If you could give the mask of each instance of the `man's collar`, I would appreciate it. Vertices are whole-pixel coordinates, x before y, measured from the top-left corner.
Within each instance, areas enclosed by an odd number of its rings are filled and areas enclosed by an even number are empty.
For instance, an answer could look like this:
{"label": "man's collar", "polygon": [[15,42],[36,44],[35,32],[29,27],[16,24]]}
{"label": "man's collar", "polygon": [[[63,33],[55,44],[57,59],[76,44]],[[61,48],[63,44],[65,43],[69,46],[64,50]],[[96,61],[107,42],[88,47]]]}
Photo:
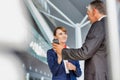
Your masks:
{"label": "man's collar", "polygon": [[105,15],[104,15],[97,20],[99,21],[103,18],[107,16]]}

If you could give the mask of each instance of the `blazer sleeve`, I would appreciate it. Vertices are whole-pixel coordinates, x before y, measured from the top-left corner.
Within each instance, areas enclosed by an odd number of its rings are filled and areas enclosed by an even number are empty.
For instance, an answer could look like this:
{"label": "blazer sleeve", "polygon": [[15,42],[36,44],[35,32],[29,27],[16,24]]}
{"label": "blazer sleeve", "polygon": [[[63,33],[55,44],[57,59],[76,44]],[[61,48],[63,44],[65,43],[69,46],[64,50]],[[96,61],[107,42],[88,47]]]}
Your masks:
{"label": "blazer sleeve", "polygon": [[57,59],[55,59],[55,56],[53,51],[49,50],[47,52],[47,59],[48,65],[52,74],[55,75],[56,75],[58,71],[60,66],[62,65],[58,64]]}
{"label": "blazer sleeve", "polygon": [[79,61],[76,61],[75,67],[76,65],[76,71],[74,71],[74,74],[77,76],[75,77],[80,77],[82,73],[80,66]]}
{"label": "blazer sleeve", "polygon": [[63,59],[67,59],[80,60],[85,60],[91,58],[99,48],[101,44],[105,37],[105,33],[103,24],[101,24],[103,23],[99,21],[95,23],[91,26],[91,29],[90,29],[86,38],[85,42],[81,48],[77,49],[71,49],[73,48],[69,49],[65,48],[62,50],[62,53]]}

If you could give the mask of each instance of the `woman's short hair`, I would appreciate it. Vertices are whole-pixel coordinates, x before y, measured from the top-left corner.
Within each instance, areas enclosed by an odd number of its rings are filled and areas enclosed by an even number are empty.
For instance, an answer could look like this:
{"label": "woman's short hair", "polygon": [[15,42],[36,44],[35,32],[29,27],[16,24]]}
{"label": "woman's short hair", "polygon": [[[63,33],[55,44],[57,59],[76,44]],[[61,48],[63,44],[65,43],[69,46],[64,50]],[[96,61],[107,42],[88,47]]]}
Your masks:
{"label": "woman's short hair", "polygon": [[56,36],[56,33],[58,29],[62,30],[63,32],[67,33],[67,31],[65,27],[61,26],[58,27],[57,26],[53,32],[53,35]]}

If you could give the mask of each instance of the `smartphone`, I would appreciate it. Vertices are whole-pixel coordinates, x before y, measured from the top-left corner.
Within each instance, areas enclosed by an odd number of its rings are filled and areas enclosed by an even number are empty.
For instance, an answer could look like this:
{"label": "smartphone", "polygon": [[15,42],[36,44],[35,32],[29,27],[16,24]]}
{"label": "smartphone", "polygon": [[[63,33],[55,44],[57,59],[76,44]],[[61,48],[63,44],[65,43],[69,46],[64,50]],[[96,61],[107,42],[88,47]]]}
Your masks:
{"label": "smartphone", "polygon": [[53,43],[59,44],[59,40],[57,39],[53,39]]}

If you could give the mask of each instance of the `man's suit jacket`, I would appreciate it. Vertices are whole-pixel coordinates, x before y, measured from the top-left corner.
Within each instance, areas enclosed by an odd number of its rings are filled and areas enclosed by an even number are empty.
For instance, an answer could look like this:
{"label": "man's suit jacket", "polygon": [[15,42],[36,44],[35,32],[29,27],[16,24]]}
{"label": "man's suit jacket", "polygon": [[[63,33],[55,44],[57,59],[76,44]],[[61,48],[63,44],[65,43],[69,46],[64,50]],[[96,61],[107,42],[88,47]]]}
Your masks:
{"label": "man's suit jacket", "polygon": [[87,35],[85,42],[82,46],[81,48],[77,49],[68,49],[66,48],[62,50],[62,53],[63,59],[67,59],[80,60],[85,60],[85,71],[84,69],[85,76],[85,80],[108,80],[107,65],[107,57],[106,48],[105,41],[106,43],[105,36],[105,20],[106,22],[105,18],[102,18],[102,20],[96,22],[92,24],[92,25]]}
{"label": "man's suit jacket", "polygon": [[64,63],[62,60],[61,64],[58,64],[58,58],[56,52],[52,49],[51,49],[47,51],[47,59],[48,65],[52,74],[52,80],[78,80],[75,78],[81,76],[82,73],[81,70],[80,66],[79,61],[74,60],[70,60],[68,61],[72,63],[72,64],[76,66],[76,71],[70,70],[68,71],[71,73],[67,74],[66,75]]}

